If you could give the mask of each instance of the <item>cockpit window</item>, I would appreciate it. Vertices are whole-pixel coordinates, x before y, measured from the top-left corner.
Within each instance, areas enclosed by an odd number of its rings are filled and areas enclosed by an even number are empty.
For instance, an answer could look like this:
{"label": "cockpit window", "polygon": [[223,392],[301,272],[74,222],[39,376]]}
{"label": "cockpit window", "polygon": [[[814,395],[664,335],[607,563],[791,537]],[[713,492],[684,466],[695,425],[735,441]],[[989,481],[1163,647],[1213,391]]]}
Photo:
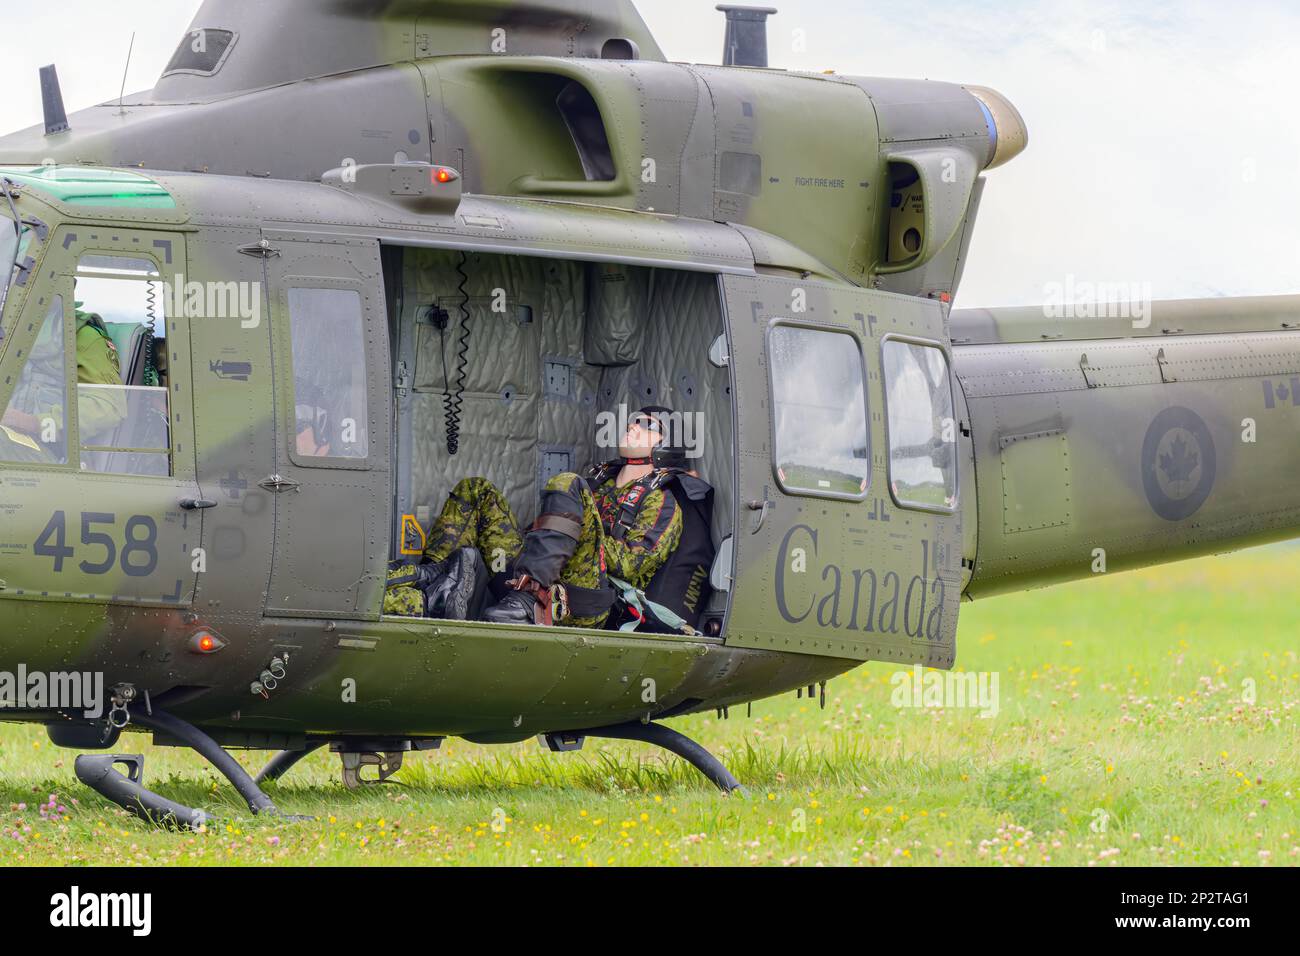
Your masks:
{"label": "cockpit window", "polygon": [[64,328],[64,301],[60,295],[52,299],[34,343],[30,348],[7,407],[0,419],[0,461],[60,464],[67,462],[66,437],[68,385]]}
{"label": "cockpit window", "polygon": [[861,351],[856,338],[843,332],[780,325],[771,329],[769,341],[775,431],[774,450],[777,477],[786,492],[858,500],[866,496],[871,472],[865,381]]}
{"label": "cockpit window", "polygon": [[234,44],[237,37],[232,31],[216,29],[196,29],[185,34],[178,48],[164,71],[163,76],[175,74],[192,74],[208,76],[215,74],[220,69]]}
{"label": "cockpit window", "polygon": [[934,511],[948,511],[955,508],[957,499],[957,448],[952,389],[947,358],[938,346],[887,339],[882,346],[890,456],[889,462],[891,490],[895,501],[902,506]]}

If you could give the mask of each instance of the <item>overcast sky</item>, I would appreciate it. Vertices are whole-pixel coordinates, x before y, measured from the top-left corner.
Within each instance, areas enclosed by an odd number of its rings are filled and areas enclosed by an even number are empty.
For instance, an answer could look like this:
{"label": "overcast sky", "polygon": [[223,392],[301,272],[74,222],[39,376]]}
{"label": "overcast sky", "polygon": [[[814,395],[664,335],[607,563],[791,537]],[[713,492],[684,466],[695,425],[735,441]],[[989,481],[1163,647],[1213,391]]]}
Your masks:
{"label": "overcast sky", "polygon": [[[1041,303],[1049,286],[1066,282],[1150,283],[1156,298],[1300,293],[1300,51],[1300,5],[1293,0],[1185,0],[1176,4],[1106,0],[914,0],[906,5],[855,0],[770,0],[782,12],[771,20],[772,66],[875,76],[919,77],[993,86],[1017,104],[1030,129],[1030,149],[1017,160],[991,173],[958,306]],[[138,34],[126,91],[151,88],[200,3],[196,0],[54,0],[41,4],[7,4],[0,75],[6,95],[0,102],[0,132],[40,121],[38,66],[57,62],[69,112],[118,96],[132,32]],[[724,22],[711,0],[640,0],[639,8],[671,60],[718,62]]]}

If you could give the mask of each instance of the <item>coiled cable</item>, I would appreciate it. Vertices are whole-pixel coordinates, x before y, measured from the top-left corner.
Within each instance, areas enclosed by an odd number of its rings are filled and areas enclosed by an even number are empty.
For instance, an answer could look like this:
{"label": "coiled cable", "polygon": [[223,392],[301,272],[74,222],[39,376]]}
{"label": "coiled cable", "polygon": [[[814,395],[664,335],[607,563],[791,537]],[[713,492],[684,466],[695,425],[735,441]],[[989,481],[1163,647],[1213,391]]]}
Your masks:
{"label": "coiled cable", "polygon": [[145,336],[143,362],[143,380],[141,384],[145,386],[154,387],[159,384],[154,353],[157,335],[157,298],[158,294],[157,285],[154,281],[146,281],[146,312],[148,320],[148,335]]}
{"label": "coiled cable", "polygon": [[460,295],[461,322],[456,352],[455,384],[448,382],[444,368],[444,407],[447,451],[453,457],[459,453],[460,435],[464,392],[468,366],[468,356],[471,333],[468,287],[469,276],[465,268],[468,258],[467,253],[462,250],[456,270],[461,279],[457,289]]}

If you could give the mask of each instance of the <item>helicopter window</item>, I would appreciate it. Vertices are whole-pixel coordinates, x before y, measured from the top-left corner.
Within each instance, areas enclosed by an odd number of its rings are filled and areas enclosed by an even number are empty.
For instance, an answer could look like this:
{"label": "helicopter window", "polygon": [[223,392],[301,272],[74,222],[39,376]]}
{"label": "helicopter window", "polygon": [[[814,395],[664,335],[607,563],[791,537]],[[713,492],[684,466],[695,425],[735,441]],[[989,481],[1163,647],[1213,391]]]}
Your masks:
{"label": "helicopter window", "polygon": [[220,69],[234,44],[237,35],[231,31],[216,29],[197,29],[186,33],[164,72],[163,76],[179,73],[184,73],[208,76],[213,75]]}
{"label": "helicopter window", "polygon": [[368,409],[362,303],[359,292],[349,290],[290,288],[289,299],[295,396],[295,459],[308,464],[313,459],[363,459],[368,457]]}
{"label": "helicopter window", "polygon": [[956,429],[948,361],[943,351],[937,346],[886,338],[882,346],[882,362],[885,376],[891,491],[898,505],[931,510],[952,510],[957,499],[956,449]]}
{"label": "helicopter window", "polygon": [[779,324],[768,333],[774,412],[774,464],[782,488],[787,492],[858,500],[866,496],[871,472],[864,369],[858,342],[851,334]]}
{"label": "helicopter window", "polygon": [[164,476],[171,474],[169,391],[165,377],[165,348],[159,347],[166,328],[166,290],[156,265],[148,260],[90,254],[80,259],[74,285],[77,355],[77,414],[82,470],[101,473]]}
{"label": "helicopter window", "polygon": [[65,441],[67,386],[67,369],[63,328],[64,301],[62,296],[55,296],[30,351],[0,423],[0,460],[62,464],[67,462]]}

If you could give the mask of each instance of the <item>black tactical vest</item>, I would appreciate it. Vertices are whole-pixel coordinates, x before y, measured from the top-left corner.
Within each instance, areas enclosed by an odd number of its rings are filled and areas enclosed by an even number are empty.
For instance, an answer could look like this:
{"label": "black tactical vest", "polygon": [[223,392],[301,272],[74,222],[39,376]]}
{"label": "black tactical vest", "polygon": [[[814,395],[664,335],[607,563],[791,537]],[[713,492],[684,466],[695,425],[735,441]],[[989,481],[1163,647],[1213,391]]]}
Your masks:
{"label": "black tactical vest", "polygon": [[676,611],[693,629],[698,627],[700,616],[707,607],[712,593],[711,572],[716,554],[712,536],[712,520],[714,489],[701,479],[682,471],[671,470],[663,487],[672,493],[683,513],[683,530],[682,539],[665,564],[655,575],[646,589],[647,598]]}
{"label": "black tactical vest", "polygon": [[[683,618],[692,628],[696,628],[712,594],[711,571],[716,554],[712,533],[714,490],[707,482],[680,469],[664,468],[651,473],[633,485],[641,488],[640,494],[624,495],[626,499],[635,501],[637,510],[652,491],[662,489],[672,494],[682,513],[683,529],[681,540],[644,591],[649,599],[670,609]],[[594,489],[617,474],[623,463],[617,460],[593,468],[590,480]],[[628,525],[635,520],[635,512],[618,516]]]}

